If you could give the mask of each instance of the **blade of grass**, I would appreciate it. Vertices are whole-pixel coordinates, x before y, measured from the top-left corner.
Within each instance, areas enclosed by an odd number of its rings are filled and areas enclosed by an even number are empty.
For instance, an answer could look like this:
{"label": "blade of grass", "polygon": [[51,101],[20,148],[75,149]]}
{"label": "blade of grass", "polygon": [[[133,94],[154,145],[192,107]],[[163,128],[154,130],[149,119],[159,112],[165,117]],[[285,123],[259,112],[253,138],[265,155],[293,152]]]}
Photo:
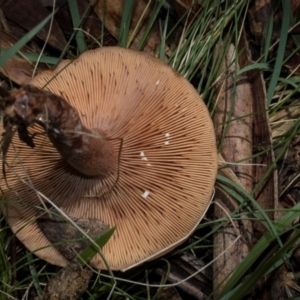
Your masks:
{"label": "blade of grass", "polygon": [[287,41],[289,25],[290,25],[291,8],[291,4],[290,1],[282,0],[283,14],[283,15],[280,38],[277,54],[276,60],[273,72],[267,93],[267,102],[268,106],[270,106],[274,93],[278,83],[279,78],[283,63],[286,45]]}
{"label": "blade of grass", "polygon": [[126,46],[126,48],[130,48],[131,45],[133,41],[136,37],[139,29],[140,29],[141,22],[142,22],[145,16],[149,9],[150,5],[152,1],[150,0],[143,11],[134,29],[129,38],[128,42]]}
{"label": "blade of grass", "polygon": [[0,66],[2,66],[12,57],[27,43],[35,36],[36,36],[39,31],[45,26],[54,15],[55,14],[57,10],[56,10],[52,13],[36,26],[26,34],[19,40],[5,53],[2,55],[1,53],[0,62]]}
{"label": "blade of grass", "polygon": [[[272,232],[274,236],[278,236],[278,235],[277,231],[272,222],[265,211],[264,211],[256,201],[251,194],[249,194],[240,186],[231,180],[221,175],[217,175],[217,179],[218,183],[222,189],[223,189],[228,193],[235,199],[239,201],[247,207],[249,207],[249,203],[251,203],[253,207],[257,209],[259,211],[257,212],[256,212],[251,209],[250,208],[250,212],[255,215],[257,219],[262,221],[263,222],[265,227]],[[229,184],[233,189],[228,187]],[[279,244],[281,243],[280,239],[279,241],[278,239]]]}
{"label": "blade of grass", "polygon": [[128,35],[131,21],[131,17],[133,12],[135,1],[136,0],[125,0],[124,5],[121,23],[120,30],[119,40],[118,45],[125,48],[127,44]]}
{"label": "blade of grass", "polygon": [[[63,59],[67,52],[68,52],[69,48],[70,45],[77,33],[77,32],[78,31],[74,30],[67,43],[64,49],[61,53],[58,59],[58,63],[59,62]],[[82,18],[86,18],[84,17],[87,16],[88,13],[91,8],[91,2],[87,7],[82,16]],[[70,55],[73,55],[71,54],[73,53],[69,52]],[[83,31],[79,30],[83,33],[85,32]],[[77,55],[75,56],[74,57],[74,58],[78,56]]]}
{"label": "blade of grass", "polygon": [[[161,261],[164,261],[166,263],[167,267],[163,280],[161,281],[161,285],[165,285],[166,284],[170,274],[171,270],[171,265],[169,261],[165,259],[162,258]],[[152,298],[152,300],[157,300],[160,295],[162,291],[163,287],[162,287],[158,288],[158,289],[155,294]]]}
{"label": "blade of grass", "polygon": [[41,297],[42,291],[41,287],[39,283],[37,271],[36,272],[34,261],[33,263],[33,258],[32,253],[31,253],[28,251],[26,251],[26,255],[30,272],[33,283],[39,297],[40,295]]}
{"label": "blade of grass", "polygon": [[293,125],[293,128],[291,128],[291,133],[289,137],[285,140],[282,146],[282,150],[279,153],[274,162],[270,165],[268,169],[265,173],[261,178],[260,180],[255,186],[252,191],[252,194],[254,194],[260,187],[263,184],[270,174],[276,167],[276,165],[281,157],[283,157],[284,154],[286,150],[289,146],[291,142],[293,137],[296,135],[299,130],[300,126],[300,120],[299,117]]}
{"label": "blade of grass", "polygon": [[[266,275],[286,261],[291,255],[294,248],[300,245],[295,245],[300,236],[300,232],[298,230],[297,233],[292,236],[287,243],[285,243],[283,247],[279,248],[278,246],[271,249],[270,250],[259,264],[252,273],[248,276],[246,281],[239,285],[235,291],[234,294],[230,293],[230,298],[222,293],[220,296],[220,300],[231,299],[242,299],[257,282]],[[291,235],[296,229],[292,228],[288,231]],[[288,233],[283,231],[282,234]],[[251,268],[254,265],[250,265]],[[253,248],[251,252],[253,252]]]}
{"label": "blade of grass", "polygon": [[[7,249],[6,230],[5,226],[3,226],[0,230],[0,288],[1,292],[5,293],[9,293],[9,286],[11,282],[12,276],[12,268],[10,264],[10,262],[7,258],[7,254],[5,249]],[[4,295],[4,298],[0,293],[0,299],[2,300],[7,299],[6,296],[8,295]],[[0,217],[1,227],[3,223],[3,221]],[[0,212],[0,216],[1,218],[1,214]]]}
{"label": "blade of grass", "polygon": [[[92,244],[91,245],[81,252],[78,257],[77,260],[81,265],[83,265],[87,263],[98,253],[98,249]],[[95,243],[99,246],[100,250],[108,241],[113,234],[115,230],[115,226],[114,228],[112,228],[107,231],[95,240]]]}
{"label": "blade of grass", "polygon": [[137,49],[141,51],[147,39],[151,29],[152,28],[157,17],[164,2],[163,0],[158,0],[160,1],[157,1],[154,8],[150,18],[143,35],[139,43]]}
{"label": "blade of grass", "polygon": [[264,234],[260,240],[257,243],[251,250],[248,256],[244,259],[230,279],[228,281],[221,293],[220,296],[221,297],[225,295],[235,288],[238,283],[248,271],[267,248],[273,241],[278,238],[278,234],[283,234],[293,221],[300,216],[300,202],[297,205],[287,211],[287,212],[284,216],[274,223],[274,227],[275,227],[278,233],[276,236],[270,231]]}
{"label": "blade of grass", "polygon": [[263,62],[266,63],[267,63],[268,59],[268,55],[271,43],[272,36],[273,30],[274,18],[273,14],[271,14],[269,22],[267,28],[267,29],[263,32],[267,34],[266,35],[264,41],[264,51]]}
{"label": "blade of grass", "polygon": [[167,29],[169,17],[169,9],[167,12],[167,16],[165,22],[163,30],[162,28],[162,24],[160,20],[160,31],[161,37],[160,52],[159,56],[161,60],[165,61],[166,53],[166,41]]}
{"label": "blade of grass", "polygon": [[[39,55],[38,55],[34,53],[27,53],[21,52],[19,51],[14,57],[24,58],[28,60],[29,61],[34,62],[39,61],[40,63],[44,63],[52,65],[56,65],[58,63],[59,59],[54,57],[46,56],[44,55],[39,58]],[[10,49],[2,48],[0,48],[0,49],[1,53],[4,54],[11,50]]]}
{"label": "blade of grass", "polygon": [[252,64],[245,67],[240,70],[237,71],[236,76],[239,76],[246,72],[257,69],[261,70],[264,69],[269,69],[269,65],[266,63],[254,63],[256,64]]}
{"label": "blade of grass", "polygon": [[[81,20],[78,8],[77,1],[72,0],[68,0],[68,4],[71,16],[74,29],[75,30],[81,26],[82,20]],[[85,40],[84,32],[78,29],[75,35],[77,46],[80,53],[82,53],[88,49]]]}

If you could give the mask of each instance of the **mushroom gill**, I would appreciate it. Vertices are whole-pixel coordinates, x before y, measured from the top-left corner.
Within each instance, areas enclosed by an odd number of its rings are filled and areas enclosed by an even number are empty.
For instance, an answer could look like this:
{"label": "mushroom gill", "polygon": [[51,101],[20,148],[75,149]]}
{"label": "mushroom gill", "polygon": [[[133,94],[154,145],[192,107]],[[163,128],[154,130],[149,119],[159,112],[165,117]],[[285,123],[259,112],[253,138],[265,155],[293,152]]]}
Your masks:
{"label": "mushroom gill", "polygon": [[[51,244],[35,220],[42,214],[41,195],[46,196],[72,218],[97,220],[116,228],[114,235],[104,247],[103,252],[111,268],[115,270],[126,269],[158,256],[184,241],[194,230],[208,208],[217,171],[217,156],[214,131],[208,110],[197,92],[187,80],[162,61],[140,52],[114,47],[108,47],[86,52],[74,61],[64,61],[53,71],[46,71],[32,79],[31,85],[48,91],[63,98],[72,107],[76,109],[82,128],[61,130],[64,134],[88,137],[88,142],[94,145],[91,152],[83,159],[74,151],[57,146],[58,137],[37,123],[27,128],[31,136],[34,132],[34,148],[30,148],[15,135],[5,158],[6,172],[6,183],[2,174],[0,185],[6,200],[2,210],[11,228],[26,247],[40,257],[53,264],[64,266],[68,261]],[[101,269],[106,267],[98,254],[91,262],[91,266]],[[107,148],[102,163],[96,156],[102,146]],[[99,173],[80,172],[87,167],[99,168]],[[68,163],[69,156],[73,155],[76,165]],[[108,162],[105,170],[100,167]]]}

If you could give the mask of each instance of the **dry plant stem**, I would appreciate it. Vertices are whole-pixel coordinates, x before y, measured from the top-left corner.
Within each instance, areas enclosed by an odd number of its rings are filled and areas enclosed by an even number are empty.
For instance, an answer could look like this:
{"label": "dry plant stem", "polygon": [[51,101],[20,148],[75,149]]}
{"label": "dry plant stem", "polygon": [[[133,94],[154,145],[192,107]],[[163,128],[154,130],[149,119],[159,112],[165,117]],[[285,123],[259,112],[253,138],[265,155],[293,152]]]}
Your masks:
{"label": "dry plant stem", "polygon": [[[278,220],[283,213],[282,206],[278,200],[278,175],[276,169],[269,171],[269,169],[275,159],[272,147],[272,137],[266,104],[266,93],[262,75],[256,70],[249,73],[249,77],[251,81],[252,88],[255,99],[253,106],[255,112],[254,116],[253,141],[253,148],[255,152],[263,152],[259,156],[255,156],[253,160],[254,164],[253,169],[253,177],[255,183],[260,183],[260,185],[254,187],[255,191],[254,196],[258,204],[265,210],[270,210],[266,213],[271,220]],[[264,299],[275,299],[274,297],[277,293],[278,300],[283,291],[279,289],[278,281],[279,275],[270,273],[271,279],[267,276],[259,281],[256,287],[260,290],[264,288]],[[252,242],[254,245],[259,238],[266,232],[266,228],[261,221],[257,220],[253,222],[254,233]],[[266,284],[266,280],[268,280],[269,289],[265,289]],[[264,178],[268,171],[269,172],[268,177]],[[258,163],[260,167],[256,166]]]}
{"label": "dry plant stem", "polygon": [[[225,161],[232,163],[243,160],[240,164],[232,164],[230,167],[220,170],[221,174],[232,179],[249,192],[252,190],[252,170],[251,159],[246,159],[252,156],[252,97],[249,83],[245,76],[241,76],[234,80],[234,72],[236,67],[244,67],[243,63],[236,66],[234,60],[239,50],[234,48],[232,44],[229,48],[225,63],[223,67],[228,74],[225,80],[220,86],[220,91],[216,106],[216,112],[214,116],[214,123],[218,126],[216,132],[217,138],[217,142],[221,143],[221,153]],[[252,235],[252,224],[242,216],[240,222],[228,223],[214,235],[214,256],[218,257],[237,236],[241,234],[242,238],[238,242],[214,262],[213,268],[214,272],[214,289],[216,298],[240,262],[247,256]],[[215,218],[225,218],[238,208],[238,203],[223,191],[217,188],[215,202]],[[241,52],[240,57],[245,56]]]}
{"label": "dry plant stem", "polygon": [[[270,122],[267,109],[265,85],[262,74],[260,74],[257,70],[250,72],[249,76],[253,90],[253,95],[255,95],[255,99],[253,106],[255,112],[254,117],[253,140],[253,147],[255,152],[261,152],[263,153],[253,159],[254,164],[260,164],[260,167],[254,166],[254,182],[257,183],[261,182],[260,186],[255,189],[254,197],[261,207],[265,210],[270,210],[267,214],[271,220],[278,220],[283,214],[278,198],[278,177],[277,170],[273,169],[269,176],[262,181],[262,180],[270,167],[275,160],[275,156],[272,147],[273,147],[272,138],[272,131],[270,127]],[[254,227],[259,233],[258,239],[266,232],[266,229],[261,222],[254,222]]]}
{"label": "dry plant stem", "polygon": [[[115,158],[116,156],[111,146],[110,142],[100,130],[86,128],[81,121],[77,110],[61,97],[47,91],[39,89],[30,85],[26,85],[18,90],[11,93],[10,97],[4,98],[4,121],[9,124],[17,126],[20,134],[20,128],[25,128],[36,123],[43,127],[51,142],[65,160],[75,169],[81,173],[88,176],[106,176],[113,172]],[[33,140],[33,138],[28,135],[22,138],[23,141],[32,146],[34,145]]]}

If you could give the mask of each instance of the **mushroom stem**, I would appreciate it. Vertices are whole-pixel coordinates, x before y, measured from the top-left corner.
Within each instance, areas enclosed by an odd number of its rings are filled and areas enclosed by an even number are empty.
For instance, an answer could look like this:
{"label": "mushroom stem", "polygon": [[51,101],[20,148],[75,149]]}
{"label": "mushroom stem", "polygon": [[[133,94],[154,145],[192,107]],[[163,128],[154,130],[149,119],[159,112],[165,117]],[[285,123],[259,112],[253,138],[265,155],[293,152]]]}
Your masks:
{"label": "mushroom stem", "polygon": [[[9,97],[4,98],[4,123],[11,125],[15,125],[20,128],[25,126],[29,126],[35,123],[39,124],[44,129],[53,145],[67,162],[70,165],[81,173],[88,176],[107,176],[113,172],[116,154],[110,141],[106,138],[104,133],[97,129],[90,129],[84,126],[81,121],[77,110],[73,107],[63,98],[48,91],[42,90],[32,86],[27,85],[11,93]],[[23,136],[22,141],[32,140],[33,137]]]}

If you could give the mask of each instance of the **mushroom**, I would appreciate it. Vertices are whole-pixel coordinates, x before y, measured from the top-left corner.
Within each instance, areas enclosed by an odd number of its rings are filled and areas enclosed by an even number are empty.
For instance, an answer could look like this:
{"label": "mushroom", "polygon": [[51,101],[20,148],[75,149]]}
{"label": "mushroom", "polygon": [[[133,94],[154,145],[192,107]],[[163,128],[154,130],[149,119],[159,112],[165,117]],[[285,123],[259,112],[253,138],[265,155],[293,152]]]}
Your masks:
{"label": "mushroom", "polygon": [[[2,211],[14,233],[27,248],[41,258],[54,265],[65,266],[68,261],[52,244],[38,225],[37,219],[45,214],[45,198],[50,200],[73,220],[96,220],[111,227],[116,227],[114,234],[102,250],[111,270],[124,270],[160,256],[185,241],[196,228],[209,206],[217,171],[217,154],[213,124],[206,106],[197,92],[187,80],[165,63],[145,53],[114,47],[106,47],[100,49],[88,51],[73,61],[64,61],[53,71],[46,71],[33,78],[29,85],[9,95],[15,102],[4,109],[4,120],[13,127],[21,123],[26,127],[25,137],[14,135],[10,146],[3,157],[5,167],[0,183],[3,192]],[[107,268],[98,254],[89,263],[100,270]],[[12,122],[14,114],[18,114],[18,121]],[[28,148],[28,140],[35,144]]]}

